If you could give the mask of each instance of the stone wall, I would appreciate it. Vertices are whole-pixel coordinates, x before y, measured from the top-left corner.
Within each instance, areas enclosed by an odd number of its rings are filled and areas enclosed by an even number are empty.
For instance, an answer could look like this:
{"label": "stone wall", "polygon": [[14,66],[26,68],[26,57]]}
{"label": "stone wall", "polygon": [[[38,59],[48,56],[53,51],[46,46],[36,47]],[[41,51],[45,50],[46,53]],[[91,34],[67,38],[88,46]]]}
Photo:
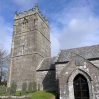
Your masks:
{"label": "stone wall", "polygon": [[31,97],[27,96],[0,96],[0,99],[31,99]]}
{"label": "stone wall", "polygon": [[56,78],[55,70],[51,70],[47,71],[38,71],[37,74],[38,72],[38,77],[37,81],[40,85],[40,90],[52,91],[56,91],[56,80],[55,76]]}
{"label": "stone wall", "polygon": [[64,70],[62,69],[66,67],[68,63],[64,63],[64,64],[59,63],[55,65],[56,71],[56,78],[57,80],[60,75],[61,70]]}

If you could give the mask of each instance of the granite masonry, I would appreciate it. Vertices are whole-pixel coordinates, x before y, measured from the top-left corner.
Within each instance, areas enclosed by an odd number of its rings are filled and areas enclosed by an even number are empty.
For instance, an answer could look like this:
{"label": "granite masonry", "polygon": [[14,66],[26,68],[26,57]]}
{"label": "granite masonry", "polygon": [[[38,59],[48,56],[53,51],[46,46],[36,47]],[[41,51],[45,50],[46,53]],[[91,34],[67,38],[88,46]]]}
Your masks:
{"label": "granite masonry", "polygon": [[13,31],[12,44],[10,62],[9,73],[9,77],[7,85],[9,88],[12,82],[16,82],[18,87],[17,90],[20,90],[22,86],[22,83],[25,82],[28,84],[30,82],[35,82],[40,85],[40,90],[52,91],[56,91],[57,95],[57,99],[99,99],[99,45],[88,46],[84,47],[69,49],[64,50],[60,50],[59,54],[55,57],[51,57],[50,39],[50,35],[49,30],[50,32],[48,21],[41,13],[38,8],[37,4],[34,9],[31,9],[22,13],[19,13],[15,12],[14,21]]}

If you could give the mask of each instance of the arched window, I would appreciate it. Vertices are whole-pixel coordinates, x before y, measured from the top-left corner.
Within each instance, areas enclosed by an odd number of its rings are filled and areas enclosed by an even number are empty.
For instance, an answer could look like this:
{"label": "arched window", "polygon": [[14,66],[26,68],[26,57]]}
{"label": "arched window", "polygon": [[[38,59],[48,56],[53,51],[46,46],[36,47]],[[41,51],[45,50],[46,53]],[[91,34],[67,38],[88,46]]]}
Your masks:
{"label": "arched window", "polygon": [[34,20],[34,26],[37,26],[38,20],[36,17]]}
{"label": "arched window", "polygon": [[22,24],[22,31],[25,32],[28,30],[28,20],[24,17]]}
{"label": "arched window", "polygon": [[73,83],[74,89],[74,93],[75,99],[89,99],[89,91],[87,79],[83,76],[83,75],[79,74],[74,78]]}

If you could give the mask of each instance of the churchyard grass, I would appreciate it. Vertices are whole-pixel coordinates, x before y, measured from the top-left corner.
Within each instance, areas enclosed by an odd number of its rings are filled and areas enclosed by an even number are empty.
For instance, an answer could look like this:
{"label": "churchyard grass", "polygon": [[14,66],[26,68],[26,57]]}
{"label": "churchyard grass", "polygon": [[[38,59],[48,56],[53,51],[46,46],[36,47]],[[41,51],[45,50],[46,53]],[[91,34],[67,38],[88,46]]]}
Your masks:
{"label": "churchyard grass", "polygon": [[[52,97],[55,97],[55,92],[51,92],[41,91],[35,91],[37,92],[28,93],[28,92],[24,95],[32,97],[30,98],[33,99],[56,99]],[[21,91],[16,91],[15,95],[13,96],[20,96],[21,94],[20,95]],[[9,94],[1,94],[0,96],[7,96]]]}
{"label": "churchyard grass", "polygon": [[55,95],[54,91],[53,93],[44,91],[39,91],[31,93],[30,94],[32,98],[33,99],[51,99],[54,95],[55,97]]}

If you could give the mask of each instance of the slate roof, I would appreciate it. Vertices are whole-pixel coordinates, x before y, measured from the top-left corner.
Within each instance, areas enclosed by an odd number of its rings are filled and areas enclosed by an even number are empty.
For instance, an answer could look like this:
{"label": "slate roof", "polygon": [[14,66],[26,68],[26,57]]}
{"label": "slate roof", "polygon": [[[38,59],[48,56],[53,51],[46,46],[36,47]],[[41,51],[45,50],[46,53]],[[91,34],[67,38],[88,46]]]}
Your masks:
{"label": "slate roof", "polygon": [[55,61],[56,57],[49,57],[47,58],[46,58],[42,61],[37,69],[37,71],[48,70],[55,70]]}
{"label": "slate roof", "polygon": [[64,50],[61,50],[57,57],[52,57],[44,58],[42,62],[40,64],[37,69],[37,71],[41,71],[50,70],[55,70],[55,62],[67,62],[71,60],[73,56],[75,56],[77,54],[81,56],[86,59],[92,59],[99,58],[99,44],[97,45],[89,46],[76,48]]}
{"label": "slate roof", "polygon": [[60,52],[58,57],[57,62],[65,62],[70,61],[70,59],[74,56],[76,55],[74,54],[77,54],[85,58],[86,59],[90,59],[99,58],[99,44],[97,45],[89,46],[76,48],[64,50],[60,50],[62,51]]}

